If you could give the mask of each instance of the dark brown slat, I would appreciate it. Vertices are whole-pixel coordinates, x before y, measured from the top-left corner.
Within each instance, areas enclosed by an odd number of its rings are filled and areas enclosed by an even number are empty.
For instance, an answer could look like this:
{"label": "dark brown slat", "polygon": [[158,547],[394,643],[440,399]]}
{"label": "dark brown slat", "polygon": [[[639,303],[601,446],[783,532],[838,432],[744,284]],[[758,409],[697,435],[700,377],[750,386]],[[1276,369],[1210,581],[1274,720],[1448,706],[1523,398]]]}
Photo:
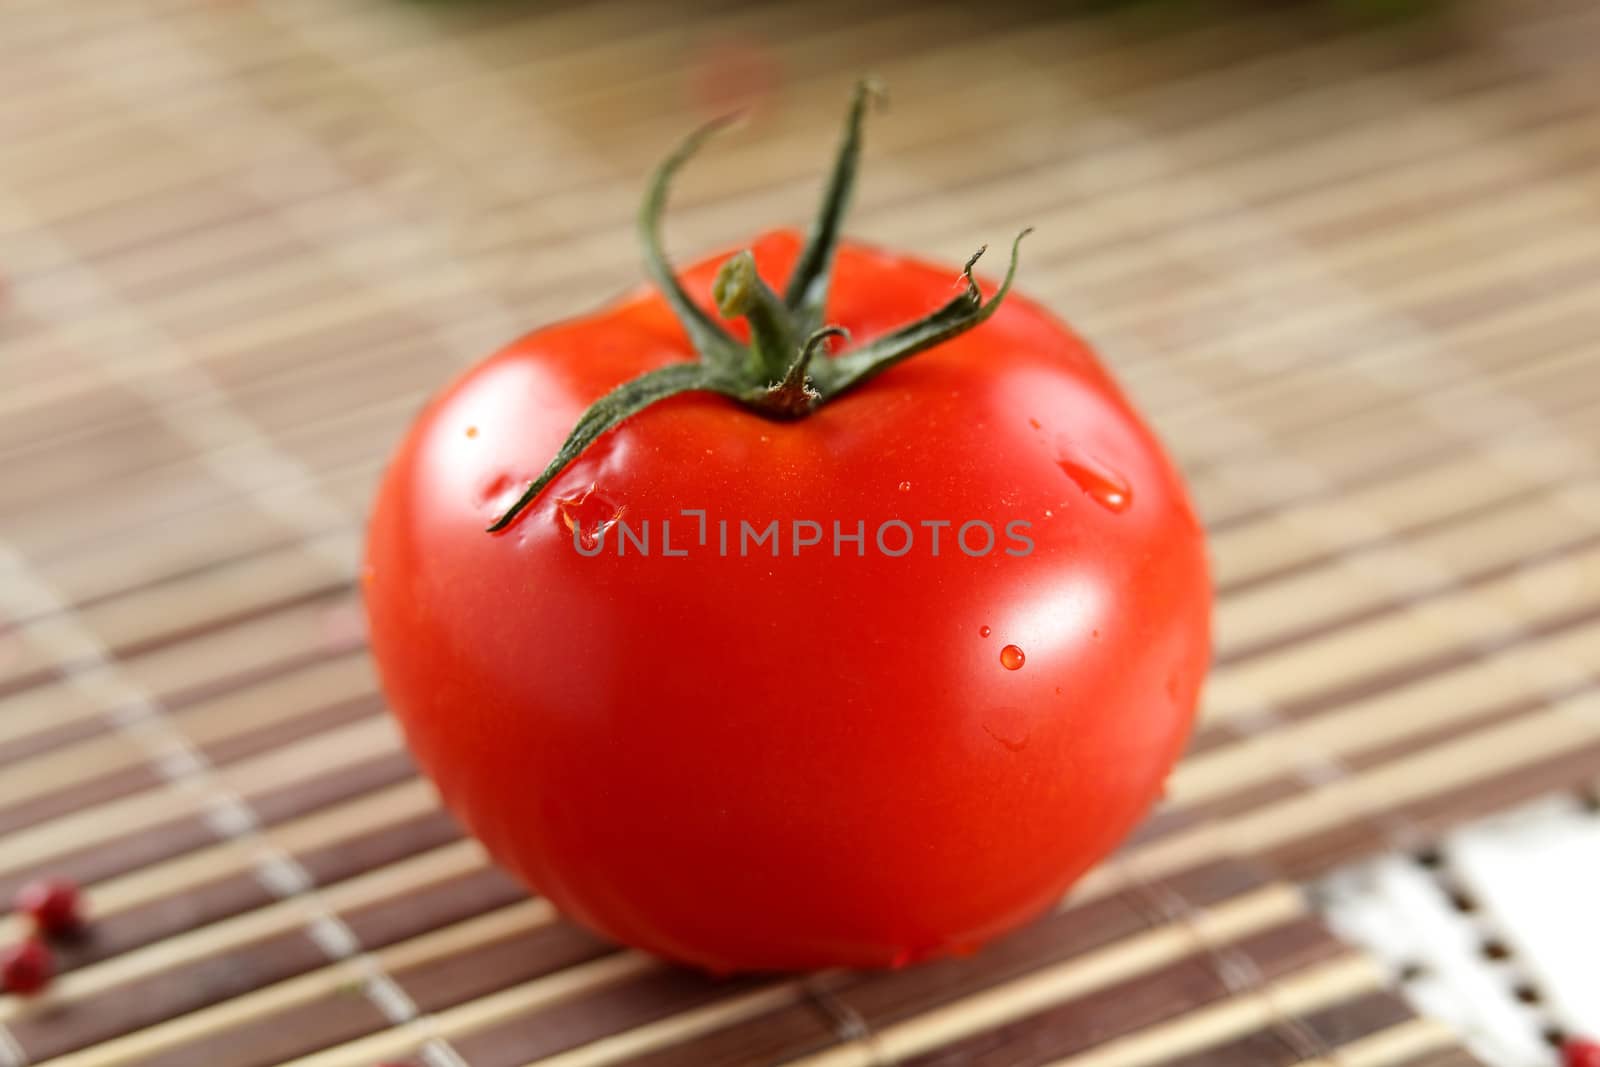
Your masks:
{"label": "dark brown slat", "polygon": [[90,716],[64,723],[8,740],[0,742],[0,767],[44,754],[52,750],[89,739],[105,731],[108,727],[101,718]]}
{"label": "dark brown slat", "polygon": [[139,1067],[268,1067],[380,1031],[390,1024],[359,988],[353,987],[332,998],[304,1005],[294,1011],[268,1014],[142,1059]]}
{"label": "dark brown slat", "polygon": [[[906,1061],[906,1067],[1038,1067],[1223,999],[1231,990],[1217,972],[1217,960],[1209,953],[1196,953],[1155,972],[1102,988],[1076,999]],[[1319,921],[1307,918],[1251,936],[1230,949],[1252,962],[1263,980],[1270,981],[1310,965],[1339,955],[1346,950]]]}
{"label": "dark brown slat", "polygon": [[58,951],[58,965],[64,973],[109,959],[215,922],[240,915],[272,903],[276,898],[255,876],[252,870],[216,879],[169,896],[104,917],[94,917],[81,939],[61,945]]}
{"label": "dark brown slat", "polygon": [[145,764],[137,764],[90,780],[47,792],[0,809],[0,835],[12,833],[44,821],[86,808],[108,803],[144,790],[160,786],[165,781],[154,768]]}
{"label": "dark brown slat", "polygon": [[1201,821],[1195,817],[1190,809],[1160,804],[1143,820],[1119,847],[1119,851],[1128,852],[1166,836],[1197,827]]}
{"label": "dark brown slat", "polygon": [[[1200,227],[1250,215],[1302,198],[1311,199],[1336,183],[1380,177],[1422,165],[1437,165],[1441,160],[1483,152],[1485,143],[1476,140],[1454,150],[1380,161],[1331,178],[1325,174],[1256,195],[1241,194],[1235,202],[1206,210],[1177,222],[1178,227]],[[1097,283],[1091,306],[1117,306],[1144,287],[1146,292],[1173,287],[1173,271],[1180,272],[1182,281],[1190,281],[1191,265],[1175,261],[1141,265]],[[1221,165],[1240,165],[1294,148],[1298,143],[1323,140],[1337,133],[1361,129],[1378,120],[1370,118],[1351,121],[1342,116],[1333,116],[1330,127],[1307,127],[1303,136],[1289,136],[1227,155],[1206,158],[1197,165],[1185,160],[1194,173],[1203,174]],[[1039,261],[1049,269],[1139,241],[1159,242],[1171,236],[1171,224],[1164,221],[1145,231],[1127,230],[1045,253]],[[1362,208],[1351,214],[1307,231],[1300,239],[1309,240],[1316,234],[1342,241],[1377,231],[1382,223],[1371,208]],[[1480,79],[1441,93],[1440,100],[1459,100],[1531,82],[1526,73],[1480,70],[1473,75]],[[1421,208],[1413,206],[1405,218],[1411,223],[1452,214],[1447,209],[1468,210],[1494,194],[1494,186],[1455,192]],[[1519,134],[1569,122],[1579,126],[1590,115],[1587,108],[1573,101],[1547,100],[1547,110],[1518,129]],[[1229,248],[1229,256],[1276,258],[1276,247],[1271,239],[1247,240]],[[1033,170],[1061,166],[1062,160],[1050,160]],[[1261,110],[1279,105],[1278,99],[1259,102]],[[1171,336],[1160,329],[1151,329],[1152,337]],[[1166,180],[1165,175],[1146,179],[1145,184]],[[1147,364],[1151,360],[1142,358],[1127,365]],[[1239,112],[1229,112],[1225,117],[1236,118]],[[1139,181],[1118,191],[1139,186]]]}
{"label": "dark brown slat", "polygon": [[1597,682],[1589,681],[1544,693],[1539,696],[1500,704],[1479,714],[1431,729],[1388,744],[1356,752],[1341,760],[1350,771],[1358,773],[1413,755],[1421,754],[1434,747],[1457,739],[1469,733],[1505,724],[1561,701],[1594,689]]}
{"label": "dark brown slat", "polygon": [[379,948],[415,937],[526,899],[529,894],[498,868],[489,867],[407,892],[402,896],[377,902],[345,912],[341,916],[362,945],[369,948]]}
{"label": "dark brown slat", "polygon": [[779,1064],[826,1048],[838,1042],[844,1035],[838,1032],[833,1021],[813,1003],[806,1002],[789,1006],[685,1042],[621,1061],[627,1067],[752,1067],[756,1064]]}
{"label": "dark brown slat", "polygon": [[1298,1051],[1287,1034],[1279,1030],[1267,1030],[1196,1053],[1164,1061],[1163,1067],[1285,1067],[1303,1061],[1305,1057]]}
{"label": "dark brown slat", "polygon": [[[1370,305],[1374,313],[1386,317],[1399,317],[1417,325],[1421,330],[1443,332],[1491,312],[1514,308],[1520,299],[1557,291],[1586,290],[1592,283],[1600,258],[1579,258],[1575,261],[1564,261],[1556,266],[1544,266],[1530,276],[1514,278],[1497,277],[1443,294],[1410,295],[1400,292],[1373,295]],[[1225,321],[1238,296],[1225,293],[1198,306],[1187,306],[1179,310],[1159,310],[1125,328],[1141,337],[1186,337],[1185,321]],[[1327,329],[1336,330],[1345,324],[1328,324]],[[1359,310],[1350,317],[1359,320],[1362,314]],[[1359,285],[1359,277],[1348,280]]]}
{"label": "dark brown slat", "polygon": [[[203,173],[194,180],[156,189],[129,200],[97,204],[89,209],[52,221],[52,236],[72,250],[75,257],[92,264],[97,275],[124,297],[136,297],[141,274],[121,268],[127,253],[203,232],[219,245],[228,240],[230,230],[251,219],[273,224],[262,228],[285,239],[280,254],[304,260],[313,253],[303,242],[293,242],[292,232],[276,217],[275,204],[264,202],[226,174]],[[311,187],[315,170],[297,176],[297,189],[303,190],[305,204],[347,188],[331,182]],[[203,282],[212,283],[236,273],[234,262],[216,263]],[[257,166],[290,165],[299,153],[274,153],[274,158],[256,160]],[[36,280],[54,273],[48,269],[23,280]]]}
{"label": "dark brown slat", "polygon": [[1376,695],[1414,681],[1493,655],[1514,655],[1519,647],[1531,641],[1564,633],[1600,619],[1600,605],[1582,605],[1487,641],[1449,648],[1370,674],[1360,675],[1281,702],[1274,709],[1286,721],[1297,721]]}
{"label": "dark brown slat", "polygon": [[1303,778],[1291,772],[1286,772],[1194,805],[1192,811],[1198,821],[1206,822],[1254,811],[1297,795],[1311,788]]}
{"label": "dark brown slat", "polygon": [[1415,1014],[1401,996],[1387,991],[1380,991],[1302,1016],[1299,1021],[1317,1037],[1325,1048],[1336,1049],[1414,1018]]}
{"label": "dark brown slat", "polygon": [[1505,810],[1526,801],[1560,791],[1586,787],[1600,775],[1600,741],[1573,750],[1430,796],[1419,802],[1392,806],[1373,816],[1350,821],[1336,828],[1287,842],[1271,850],[1267,857],[1289,877],[1304,881],[1324,875],[1336,866],[1395,845],[1391,838],[1393,827],[1406,825],[1433,839],[1472,819]]}
{"label": "dark brown slat", "polygon": [[[1581,693],[1594,687],[1594,683],[1581,683],[1564,691],[1502,703],[1473,714],[1374,748],[1357,750],[1337,757],[1339,764],[1354,774],[1422,752],[1475,731],[1491,728],[1546,708],[1555,700]],[[1225,819],[1250,812],[1311,789],[1304,779],[1292,773],[1285,773],[1198,804],[1189,809],[1196,820],[1202,822]]]}
{"label": "dark brown slat", "polygon": [[454,1047],[474,1067],[515,1067],[733,995],[760,987],[761,982],[754,979],[716,980],[688,970],[665,969],[588,994],[580,1005],[556,1004],[453,1042]]}
{"label": "dark brown slat", "polygon": [[[168,820],[140,831],[64,854],[49,861],[48,872],[86,883],[94,883],[188,853],[219,840],[198,813]],[[244,797],[264,827],[273,825],[411,778],[415,772],[408,755],[400,751],[327,772],[318,777]],[[19,885],[41,872],[24,871],[0,875],[0,899],[9,899]]]}
{"label": "dark brown slat", "polygon": [[[132,597],[175,581],[202,577],[265,555],[280,553],[297,546],[304,546],[336,531],[328,530],[307,530],[273,538],[240,551],[230,542],[228,549],[196,560],[187,560],[177,568],[151,573],[148,567],[128,576],[129,585],[84,596],[69,597],[63,608],[67,611],[80,611],[126,597]],[[36,568],[43,578],[58,585],[72,584],[70,577],[64,581],[59,577],[64,570],[70,574],[70,564],[58,563],[55,567],[43,566]],[[47,616],[34,614],[29,621]]]}
{"label": "dark brown slat", "polygon": [[1531,799],[1556,793],[1589,789],[1600,776],[1600,742],[1592,742],[1535,763],[1473,782],[1398,808],[1394,817],[1412,822],[1438,835],[1471,819],[1511,809]]}
{"label": "dark brown slat", "polygon": [[1550,497],[1588,481],[1588,477],[1580,477],[1539,484],[1517,484],[1506,494],[1478,503],[1467,509],[1434,515],[1410,524],[1390,527],[1390,535],[1346,545],[1304,557],[1274,568],[1254,573],[1242,578],[1217,583],[1214,591],[1217,598],[1223,600],[1305,574],[1372,549],[1397,543],[1405,543],[1491,516],[1504,509]]}
{"label": "dark brown slat", "polygon": [[417,854],[460,840],[461,832],[449,815],[441,810],[414,817],[370,833],[297,855],[302,866],[318,885],[328,885],[367,870],[375,870]]}
{"label": "dark brown slat", "polygon": [[[87,847],[67,852],[48,861],[48,873],[86,884],[97,882],[217,843],[218,839],[199,815],[189,815],[166,821],[135,834],[128,834]],[[21,885],[45,872],[24,870],[8,874],[0,874],[0,900],[10,900]]]}
{"label": "dark brown slat", "polygon": [[[1415,1017],[1402,1000],[1392,994],[1380,992],[1360,997],[1301,1017],[1295,1021],[1304,1036],[1297,1036],[1284,1026],[1275,1026],[1201,1052],[1171,1060],[1170,1067],[1288,1067],[1305,1059],[1301,1051],[1316,1053],[1339,1048]],[[1312,1047],[1304,1048],[1308,1037]]]}
{"label": "dark brown slat", "polygon": [[[1230,465],[1250,462],[1266,446],[1298,451],[1341,436],[1355,437],[1381,422],[1401,423],[1418,398],[1413,394],[1396,392],[1386,399],[1376,399],[1327,415],[1301,420],[1274,433],[1268,446],[1253,441],[1225,447],[1183,466],[1190,477],[1204,477]],[[1563,319],[1549,320],[1492,339],[1496,348],[1504,348],[1530,360],[1557,357],[1574,350],[1600,327],[1595,315],[1570,315]],[[1553,374],[1553,384],[1536,375],[1531,391],[1525,379],[1499,388],[1537,399],[1536,405],[1547,419],[1591,405],[1600,392],[1586,366],[1575,370],[1565,366]],[[1419,427],[1415,439],[1395,456],[1386,457],[1398,463],[1373,467],[1375,474],[1360,482],[1347,479],[1338,486],[1340,491],[1378,484],[1402,474],[1418,474],[1460,455],[1459,443],[1453,450],[1443,447],[1451,443],[1451,435],[1430,433]],[[1461,375],[1441,374],[1430,387],[1443,390],[1495,371],[1499,362],[1484,357],[1476,347],[1489,342],[1466,342],[1452,338],[1449,348],[1453,356],[1467,366]],[[1218,408],[1226,413],[1232,409],[1231,390],[1210,390]],[[1243,511],[1220,520],[1222,530],[1251,520],[1252,512]],[[1306,378],[1300,384],[1307,389],[1327,388],[1326,379]],[[1301,491],[1299,499],[1310,500],[1330,495],[1323,490]],[[1295,396],[1287,393],[1281,402],[1293,411]],[[1543,332],[1565,328],[1569,333],[1546,337]],[[1228,592],[1250,588],[1243,583],[1226,587]],[[1173,442],[1181,449],[1182,437]]]}
{"label": "dark brown slat", "polygon": [[10,1026],[14,1037],[32,1061],[40,1061],[97,1044],[304,973],[327,963],[327,956],[302,930],[297,930],[140,978],[137,982],[123,985],[16,1020]]}
{"label": "dark brown slat", "polygon": [[386,754],[337,769],[313,779],[246,796],[246,801],[264,823],[271,824],[288,820],[399,783],[415,776],[415,768],[407,752],[400,751]]}
{"label": "dark brown slat", "polygon": [[[1161,921],[1142,896],[1118,892],[1049,915],[989,945],[972,958],[938,960],[899,972],[879,972],[854,975],[833,992],[836,998],[876,1029],[1050,964],[1066,960],[1153,927]],[[1199,908],[1267,884],[1269,876],[1256,864],[1225,857],[1155,883]]]}
{"label": "dark brown slat", "polygon": [[616,948],[568,922],[559,921],[451,956],[393,972],[392,976],[424,1012],[431,1012],[449,1008],[571,966],[612,954]]}
{"label": "dark brown slat", "polygon": [[[216,878],[174,894],[93,921],[83,939],[61,945],[58,962],[62,971],[74,970],[273,903],[278,897],[261,883],[252,869]],[[379,947],[526,896],[497,872],[487,871],[415,890],[400,898],[355,909],[347,918],[361,943],[368,948]],[[375,829],[320,848],[291,854],[320,888],[335,885],[386,863],[396,862],[453,840],[456,832],[443,815],[433,815]]]}
{"label": "dark brown slat", "polygon": [[[1418,437],[1413,443],[1396,445],[1352,472],[1329,475],[1325,486],[1281,494],[1271,500],[1220,516],[1209,517],[1205,527],[1213,537],[1294,507],[1323,500],[1336,499],[1357,490],[1373,488],[1402,477],[1417,476],[1461,456],[1463,450],[1473,448],[1473,443],[1443,432]],[[1580,383],[1572,392],[1565,392],[1544,406],[1543,416],[1556,418],[1583,410],[1593,398]],[[1510,432],[1519,428],[1520,424],[1494,428],[1497,432]],[[1335,428],[1346,434],[1356,434],[1355,427]],[[1228,462],[1237,462],[1247,457],[1235,456]]]}
{"label": "dark brown slat", "polygon": [[1600,543],[1600,531],[1594,531],[1564,543],[1514,558],[1456,574],[1452,581],[1419,592],[1388,598],[1372,605],[1354,609],[1331,618],[1322,618],[1298,627],[1294,626],[1292,609],[1284,612],[1284,628],[1271,636],[1231,650],[1216,659],[1218,666],[1232,666],[1370,622],[1392,616],[1408,608],[1471,592],[1480,587],[1519,573],[1525,567],[1554,562],[1580,554]]}
{"label": "dark brown slat", "polygon": [[[384,1029],[388,1024],[354,984],[332,998],[309,1002],[254,1018],[242,1027],[209,1033],[165,1052],[150,1062],[168,1067],[228,1065],[232,1067],[262,1067]],[[419,967],[403,973],[402,985],[416,997],[423,1010],[449,1005],[500,988],[494,980],[506,977],[505,970],[487,976],[472,969],[470,955]],[[494,946],[504,955],[517,955],[519,981],[556,971],[610,950],[579,941],[568,927],[564,942],[557,931],[541,931],[539,935],[509,939]]]}
{"label": "dark brown slat", "polygon": [[1305,881],[1333,870],[1339,866],[1368,857],[1393,846],[1391,826],[1369,815],[1363,814],[1349,817],[1328,829],[1280,845],[1265,852],[1265,857],[1288,878]]}
{"label": "dark brown slat", "polygon": [[354,587],[349,580],[331,580],[310,590],[254,603],[245,603],[196,623],[156,632],[111,648],[110,652],[117,659],[126,660],[167,649],[187,641],[207,636],[221,630],[254,622],[280,612],[321,604],[330,607],[341,605],[350,598]]}
{"label": "dark brown slat", "polygon": [[[165,779],[149,764],[141,763],[68,785],[0,809],[0,836],[45,820],[114,801],[165,784]],[[381,701],[375,694],[312,711],[290,721],[200,747],[201,751],[214,765],[223,766],[372,714],[375,708],[381,708]]]}
{"label": "dark brown slat", "polygon": [[1238,742],[1244,734],[1233,724],[1224,721],[1211,723],[1202,722],[1191,737],[1184,752],[1184,759],[1195,757]]}
{"label": "dark brown slat", "polygon": [[177,711],[189,706],[229,695],[238,690],[262,683],[321,664],[353,651],[351,647],[324,645],[293,652],[275,661],[160,693],[153,694],[168,711]]}
{"label": "dark brown slat", "polygon": [[48,684],[59,679],[65,669],[73,665],[68,663],[50,663],[7,678],[0,679],[0,699]]}
{"label": "dark brown slat", "polygon": [[361,694],[335,703],[310,708],[291,718],[195,746],[210,760],[219,765],[233,763],[316,735],[385,712],[385,702],[378,692]]}
{"label": "dark brown slat", "polygon": [[[73,431],[65,442],[59,425],[49,437],[27,449],[22,456],[7,456],[7,463],[16,462],[25,473],[26,482],[0,481],[0,515],[11,515],[30,507],[46,506],[81,489],[118,482],[149,468],[181,461],[191,454],[191,446],[172,426],[152,418],[117,419],[133,429],[105,447],[95,447],[94,435]],[[84,425],[77,416],[65,426],[75,429]],[[26,484],[33,492],[21,491]]]}
{"label": "dark brown slat", "polygon": [[[125,387],[109,380],[88,380],[82,388],[75,389],[70,401],[48,402],[10,410],[0,427],[0,446],[7,454],[21,442],[25,447],[40,448],[48,446],[72,449],[82,434],[81,428],[105,423],[118,425],[146,422],[150,417],[142,401]],[[42,339],[33,350],[56,357],[48,361],[58,366],[71,366],[79,361],[61,353],[53,342]],[[14,323],[15,311],[0,292],[0,302],[9,323]],[[62,430],[73,427],[70,435],[63,435]]]}
{"label": "dark brown slat", "polygon": [[1451,1049],[1407,1061],[1399,1067],[1485,1067],[1482,1062],[1465,1050],[1459,1049]]}

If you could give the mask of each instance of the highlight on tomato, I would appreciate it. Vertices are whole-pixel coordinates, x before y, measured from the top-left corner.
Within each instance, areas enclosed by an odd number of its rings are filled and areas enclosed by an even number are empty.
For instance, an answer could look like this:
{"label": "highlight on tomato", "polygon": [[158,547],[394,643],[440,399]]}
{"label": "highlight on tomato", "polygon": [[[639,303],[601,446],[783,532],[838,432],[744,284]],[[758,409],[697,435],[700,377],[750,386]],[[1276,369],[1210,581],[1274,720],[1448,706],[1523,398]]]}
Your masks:
{"label": "highlight on tomato", "polygon": [[1202,534],[1175,467],[1086,344],[1051,313],[1014,291],[1020,235],[998,285],[952,269],[840,238],[874,88],[857,88],[817,219],[805,234],[780,229],[674,272],[661,247],[660,222],[672,177],[717,127],[697,131],[655,173],[638,218],[650,285],[598,311],[533,331],[462,374],[428,404],[396,448],[372,508],[363,580],[375,665],[412,750],[449,808],[501,864],[577,922],[613,940],[713,971],[893,966],[974,949],[1055,905],[1072,882],[1117,845],[1151,805],[1187,738],[1208,659],[1210,595]]}

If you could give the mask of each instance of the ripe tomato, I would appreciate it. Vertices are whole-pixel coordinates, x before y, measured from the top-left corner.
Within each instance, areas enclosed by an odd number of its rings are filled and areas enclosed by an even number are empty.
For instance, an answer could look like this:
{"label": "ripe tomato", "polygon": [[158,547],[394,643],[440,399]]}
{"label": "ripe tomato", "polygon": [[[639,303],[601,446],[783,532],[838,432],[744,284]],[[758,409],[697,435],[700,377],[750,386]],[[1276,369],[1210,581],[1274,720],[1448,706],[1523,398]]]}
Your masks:
{"label": "ripe tomato", "polygon": [[[982,325],[921,340],[922,353],[831,397],[824,371],[951,299],[952,271],[881,250],[829,243],[833,279],[822,320],[848,328],[858,348],[816,360],[818,397],[794,410],[753,410],[726,391],[689,390],[645,405],[578,449],[500,530],[486,533],[601,396],[646,372],[694,363],[697,350],[671,289],[639,292],[596,314],[533,332],[467,372],[427,406],[392,457],[372,514],[364,579],[372,646],[384,687],[416,756],[450,808],[500,863],[576,920],[618,941],[716,971],[891,965],[974,947],[1051,906],[1077,876],[1112,849],[1153,801],[1188,732],[1208,657],[1209,592],[1201,534],[1172,463],[1081,340],[1041,307],[1013,295]],[[810,249],[795,232],[774,232],[750,246],[760,278],[782,283]],[[682,272],[689,299],[728,306],[730,266],[715,256]],[[981,556],[961,549],[960,526],[989,522],[995,544]],[[778,519],[779,554],[764,543],[741,555],[740,523],[761,530]],[[834,548],[832,523],[865,537]],[[649,529],[649,555],[620,533]],[[726,556],[719,551],[719,521],[733,531]]]}

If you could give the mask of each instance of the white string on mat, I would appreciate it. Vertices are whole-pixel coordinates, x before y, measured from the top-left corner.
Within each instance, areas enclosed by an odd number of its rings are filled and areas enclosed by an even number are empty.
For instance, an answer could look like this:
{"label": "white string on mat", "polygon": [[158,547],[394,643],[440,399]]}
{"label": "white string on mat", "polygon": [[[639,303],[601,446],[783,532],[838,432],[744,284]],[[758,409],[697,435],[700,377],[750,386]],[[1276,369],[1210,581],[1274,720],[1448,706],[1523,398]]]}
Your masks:
{"label": "white string on mat", "polygon": [[[167,716],[160,702],[144,688],[124,677],[106,646],[73,616],[58,593],[30,571],[24,558],[9,544],[0,540],[0,610],[42,611],[53,615],[53,625],[43,630],[49,653],[63,680],[103,708],[107,724],[141,748],[151,765],[170,786],[195,796],[203,809],[205,822],[219,838],[244,844],[256,858],[254,872],[258,882],[278,899],[300,899],[314,912],[304,931],[332,962],[351,960],[365,972],[365,987],[371,1000],[393,1023],[411,1022],[418,1017],[416,1006],[373,956],[363,951],[355,934],[327,903],[301,863],[269,839],[258,815],[245,798],[222,781],[214,765]],[[28,1059],[9,1033],[0,1042],[0,1054],[12,1058],[8,1067],[24,1067]]]}
{"label": "white string on mat", "polygon": [[1300,1060],[1338,1059],[1337,1050],[1330,1048],[1313,1029],[1300,1018],[1282,1011],[1269,983],[1253,958],[1232,943],[1219,943],[1206,932],[1200,920],[1201,911],[1167,882],[1151,882],[1140,874],[1130,864],[1118,863],[1115,868],[1130,890],[1135,906],[1142,905],[1147,918],[1180,926],[1198,949],[1208,957],[1214,972],[1230,996],[1257,996],[1267,1009],[1271,1029],[1292,1049]]}
{"label": "white string on mat", "polygon": [[[61,642],[52,655],[65,680],[99,703],[109,724],[141,746],[151,764],[170,786],[196,794],[208,825],[223,839],[240,841],[257,853],[256,879],[279,900],[302,899],[314,912],[305,932],[331,962],[351,961],[364,973],[363,992],[390,1024],[417,1023],[428,1033],[433,1024],[322,898],[304,867],[265,836],[261,820],[245,800],[219,780],[214,767],[169,718],[154,696],[121,677],[110,650],[80,622],[65,599],[30,570],[26,560],[12,547],[0,541],[0,569],[11,572],[3,593],[17,604],[0,603],[20,617],[50,616],[48,625],[35,630]],[[55,287],[65,287],[120,320],[129,336],[160,361],[166,375],[122,374],[114,352],[101,364],[145,399],[181,437],[192,442],[217,473],[259,502],[257,473],[309,486],[309,494],[282,498],[279,517],[308,533],[302,543],[348,576],[354,563],[319,533],[335,522],[348,525],[351,516],[333,500],[315,489],[314,477],[296,460],[277,449],[252,421],[232,407],[225,394],[170,336],[139,316],[134,308],[100,281],[94,270],[37,224],[27,231],[28,239],[47,247],[63,267],[36,285],[20,287],[12,298],[48,317],[49,303],[39,298]],[[173,381],[182,381],[186,395],[205,398],[203,419],[192,410],[175,419],[168,413]],[[0,206],[25,219],[24,208],[0,188]],[[433,1056],[447,1066],[453,1052],[440,1036]],[[230,446],[230,462],[216,461],[222,444]]]}
{"label": "white string on mat", "polygon": [[803,982],[801,987],[807,999],[832,1025],[836,1039],[842,1043],[858,1042],[865,1046],[870,1061],[876,1063],[883,1059],[884,1055],[876,1034],[858,1010],[838,997],[832,990],[831,975],[812,975]]}

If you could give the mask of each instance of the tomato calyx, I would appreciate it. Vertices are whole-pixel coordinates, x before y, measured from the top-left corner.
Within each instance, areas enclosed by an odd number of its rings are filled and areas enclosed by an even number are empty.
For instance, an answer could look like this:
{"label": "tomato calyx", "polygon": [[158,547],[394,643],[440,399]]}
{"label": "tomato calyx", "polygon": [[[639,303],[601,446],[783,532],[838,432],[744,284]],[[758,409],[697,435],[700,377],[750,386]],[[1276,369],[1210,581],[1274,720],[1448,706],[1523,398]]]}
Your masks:
{"label": "tomato calyx", "polygon": [[656,168],[637,217],[646,271],[685,330],[698,355],[698,361],[667,365],[624,382],[593,403],[581,416],[554,457],[511,506],[487,530],[492,533],[509,527],[553,479],[605,432],[660,400],[688,392],[714,392],[772,419],[796,419],[897,364],[983,323],[999,308],[1010,289],[1017,269],[1019,245],[1032,229],[1023,229],[1014,240],[1004,281],[986,302],[971,273],[987,246],[980,247],[963,266],[961,293],[923,318],[831,358],[814,360],[832,338],[850,336],[842,327],[822,324],[837,246],[859,166],[864,120],[871,104],[883,95],[875,82],[858,82],[820,209],[781,297],[761,279],[750,251],[737,252],[722,265],[713,284],[713,300],[724,319],[745,318],[752,340],[742,344],[687,294],[668,261],[661,237],[661,222],[673,177],[704,143],[731,123],[732,116],[718,119],[693,132]]}

